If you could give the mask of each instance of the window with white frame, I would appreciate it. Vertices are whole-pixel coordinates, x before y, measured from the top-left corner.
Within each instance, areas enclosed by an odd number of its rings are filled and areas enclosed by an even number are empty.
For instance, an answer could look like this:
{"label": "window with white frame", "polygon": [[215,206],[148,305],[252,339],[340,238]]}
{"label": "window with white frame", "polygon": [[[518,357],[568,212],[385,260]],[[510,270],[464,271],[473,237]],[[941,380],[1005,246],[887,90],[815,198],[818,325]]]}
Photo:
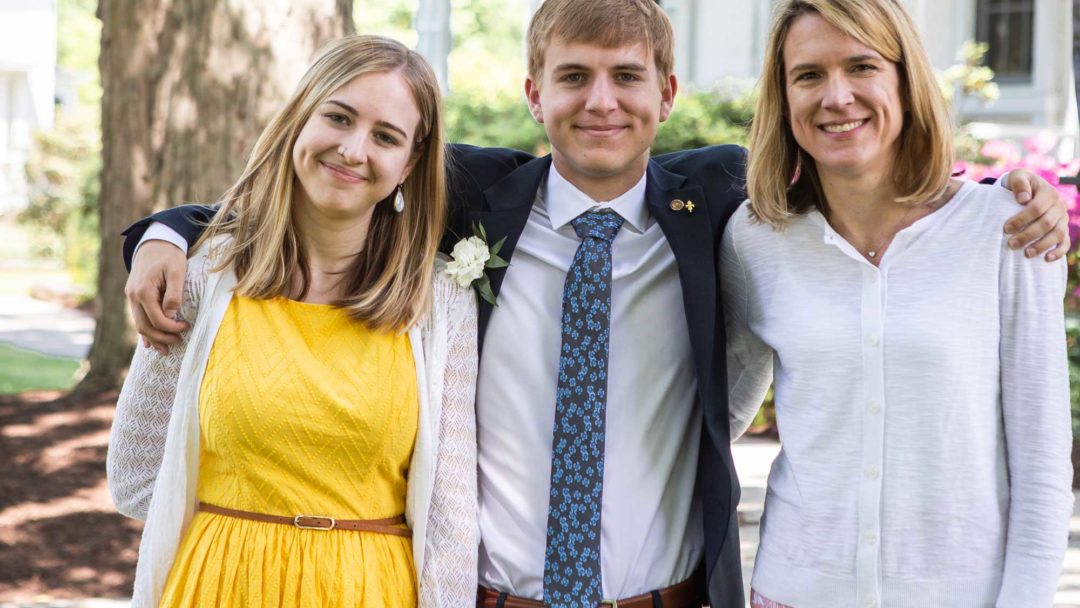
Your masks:
{"label": "window with white frame", "polygon": [[1003,83],[1031,83],[1033,72],[1033,41],[1035,0],[976,0],[976,39],[989,45],[985,63],[995,71],[997,81]]}

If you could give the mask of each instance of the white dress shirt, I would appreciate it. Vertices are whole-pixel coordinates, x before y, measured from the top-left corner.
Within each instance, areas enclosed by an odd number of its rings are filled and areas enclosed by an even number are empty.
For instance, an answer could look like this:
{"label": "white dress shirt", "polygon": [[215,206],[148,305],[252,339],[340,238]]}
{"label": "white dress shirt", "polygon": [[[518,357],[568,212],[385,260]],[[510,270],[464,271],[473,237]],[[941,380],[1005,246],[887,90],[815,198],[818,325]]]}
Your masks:
{"label": "white dress shirt", "polygon": [[610,599],[626,598],[680,582],[690,576],[703,554],[700,504],[694,494],[701,426],[689,337],[675,258],[658,224],[650,217],[645,200],[645,178],[617,199],[598,205],[551,168],[519,240],[488,324],[482,353],[477,398],[480,482],[480,584],[526,598],[542,599],[555,401],[560,356],[562,295],[566,274],[581,241],[569,221],[596,206],[609,207],[626,220],[612,244],[611,320],[603,498],[601,521],[601,561],[603,596]]}
{"label": "white dress shirt", "polygon": [[[658,223],[650,216],[645,199],[646,177],[617,199],[598,205],[551,168],[520,237],[487,327],[477,389],[477,408],[481,547],[479,579],[482,585],[521,597],[542,599],[553,431],[561,338],[562,293],[567,272],[580,242],[569,221],[595,207],[609,207],[626,220],[612,243],[611,321],[601,541],[602,588],[605,599],[627,598],[689,579],[704,553],[700,502],[694,491],[702,422],[688,330],[675,257]],[[186,250],[183,239],[168,227],[154,223],[140,242],[162,238]]]}
{"label": "white dress shirt", "polygon": [[1067,542],[1071,506],[1070,409],[1063,318],[1065,264],[1030,260],[1007,248],[1001,227],[1016,207],[1005,189],[968,183],[942,208],[899,232],[875,268],[816,212],[793,218],[782,233],[750,218],[746,203],[730,219],[721,246],[733,437],[746,428],[769,381],[773,379],[782,449],[770,472],[753,587],[771,600],[801,608],[852,606],[899,608],[1050,607]]}

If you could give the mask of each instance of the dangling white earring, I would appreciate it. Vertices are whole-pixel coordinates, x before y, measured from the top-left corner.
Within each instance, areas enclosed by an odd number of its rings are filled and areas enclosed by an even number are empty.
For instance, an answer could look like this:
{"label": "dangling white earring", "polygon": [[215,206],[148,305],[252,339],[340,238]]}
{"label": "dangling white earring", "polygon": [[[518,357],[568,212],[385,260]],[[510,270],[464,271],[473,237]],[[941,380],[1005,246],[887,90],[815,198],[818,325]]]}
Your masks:
{"label": "dangling white earring", "polygon": [[405,201],[403,195],[403,190],[402,185],[399,185],[396,190],[393,206],[394,210],[399,214],[403,212],[405,208]]}

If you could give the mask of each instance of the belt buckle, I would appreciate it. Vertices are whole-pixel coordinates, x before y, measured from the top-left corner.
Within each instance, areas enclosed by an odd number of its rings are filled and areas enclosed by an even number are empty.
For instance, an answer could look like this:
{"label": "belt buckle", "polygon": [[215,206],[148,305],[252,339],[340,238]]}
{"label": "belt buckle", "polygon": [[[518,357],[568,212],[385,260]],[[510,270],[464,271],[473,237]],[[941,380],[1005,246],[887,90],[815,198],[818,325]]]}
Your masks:
{"label": "belt buckle", "polygon": [[618,599],[611,599],[609,600],[601,600],[600,603],[601,606],[607,605],[613,608],[618,608]]}
{"label": "belt buckle", "polygon": [[[332,517],[312,515],[296,515],[293,520],[293,523],[296,528],[303,529],[318,530],[327,531],[335,529],[336,525],[336,520]],[[312,524],[311,520],[329,520],[329,526]]]}

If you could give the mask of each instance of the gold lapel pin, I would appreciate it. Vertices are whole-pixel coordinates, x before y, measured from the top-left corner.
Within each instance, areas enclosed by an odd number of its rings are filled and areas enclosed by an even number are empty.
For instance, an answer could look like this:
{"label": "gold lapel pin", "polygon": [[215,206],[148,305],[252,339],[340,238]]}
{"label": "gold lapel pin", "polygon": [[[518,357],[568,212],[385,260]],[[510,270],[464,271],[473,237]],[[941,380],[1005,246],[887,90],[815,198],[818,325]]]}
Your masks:
{"label": "gold lapel pin", "polygon": [[695,206],[693,202],[688,200],[685,206],[686,210],[690,213],[693,213]]}
{"label": "gold lapel pin", "polygon": [[681,199],[675,199],[670,202],[670,209],[677,212],[682,210],[687,206]]}

